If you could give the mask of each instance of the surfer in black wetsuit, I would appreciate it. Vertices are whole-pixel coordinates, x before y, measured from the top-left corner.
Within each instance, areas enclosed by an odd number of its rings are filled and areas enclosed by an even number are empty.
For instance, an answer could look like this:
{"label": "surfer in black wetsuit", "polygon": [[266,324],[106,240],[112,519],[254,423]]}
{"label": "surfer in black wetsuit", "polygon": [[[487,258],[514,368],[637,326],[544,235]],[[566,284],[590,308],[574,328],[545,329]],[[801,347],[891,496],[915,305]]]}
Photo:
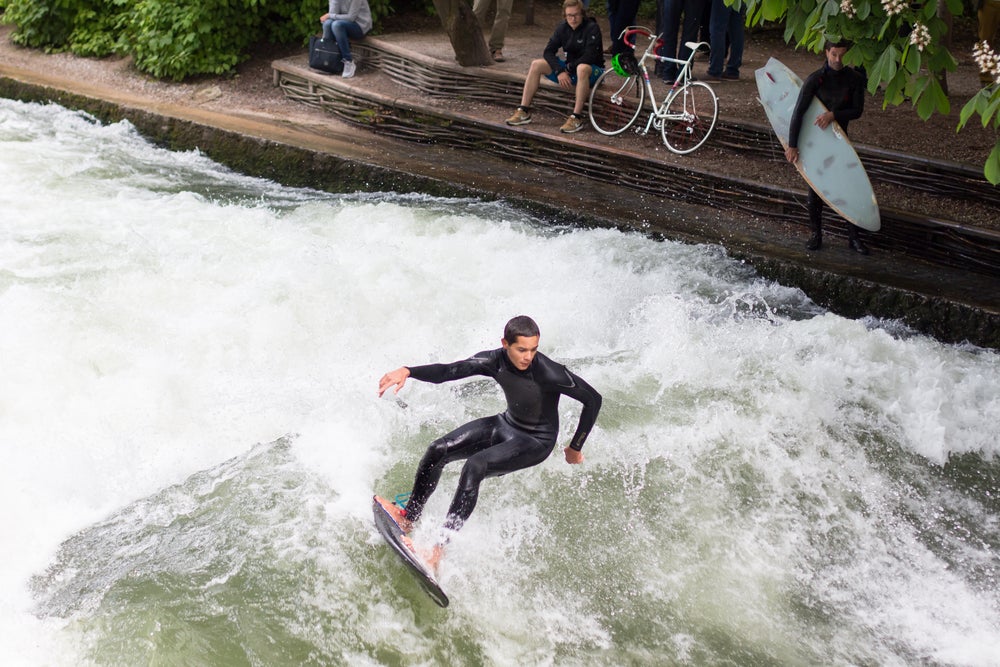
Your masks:
{"label": "surfer in black wetsuit", "polygon": [[[788,144],[785,154],[788,161],[794,163],[799,160],[798,138],[804,115],[813,98],[817,98],[829,109],[812,121],[823,130],[836,120],[846,133],[849,121],[859,118],[864,110],[865,78],[857,69],[845,66],[842,59],[849,48],[849,41],[827,42],[824,49],[826,61],[823,67],[810,75],[803,84],[790,121]],[[807,250],[819,250],[822,245],[822,211],[825,204],[821,197],[810,187],[807,204],[812,234],[806,245]],[[849,248],[861,254],[870,254],[860,237],[859,229],[855,224],[848,223]]]}
{"label": "surfer in black wetsuit", "polygon": [[[408,503],[396,518],[406,532],[419,519],[425,504],[435,489],[445,466],[452,461],[466,459],[455,495],[446,517],[445,528],[459,530],[475,508],[482,480],[539,464],[547,458],[555,446],[559,430],[558,403],[563,394],[584,404],[578,426],[564,453],[567,463],[578,464],[584,460],[581,450],[596,420],[602,401],[601,395],[582,379],[538,351],[540,334],[536,323],[528,316],[517,316],[506,324],[501,348],[481,352],[466,360],[445,364],[403,367],[385,374],[380,380],[378,393],[380,397],[391,387],[398,393],[408,378],[434,383],[442,383],[478,375],[491,377],[503,388],[508,410],[498,415],[477,419],[460,427],[431,443],[418,467]],[[442,552],[443,544],[438,544],[428,559],[435,568]]]}

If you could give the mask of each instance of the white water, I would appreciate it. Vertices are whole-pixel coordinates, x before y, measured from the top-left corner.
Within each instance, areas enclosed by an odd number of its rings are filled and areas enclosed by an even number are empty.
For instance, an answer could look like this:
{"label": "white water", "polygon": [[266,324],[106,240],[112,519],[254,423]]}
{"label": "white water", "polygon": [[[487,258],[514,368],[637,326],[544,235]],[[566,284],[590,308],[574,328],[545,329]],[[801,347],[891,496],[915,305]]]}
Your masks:
{"label": "white water", "polygon": [[[0,101],[0,486],[3,566],[0,570],[0,652],[6,664],[294,664],[650,664],[996,664],[1000,643],[997,425],[1000,421],[1000,360],[995,353],[941,344],[887,325],[826,315],[797,291],[765,282],[712,247],[660,243],[614,231],[554,229],[498,205],[383,194],[340,196],[284,188],[227,172],[202,157],[152,149],[125,124],[103,127],[62,109]],[[540,321],[543,351],[567,364],[605,394],[605,406],[580,469],[555,456],[537,469],[485,483],[477,513],[451,546],[441,577],[453,606],[438,611],[408,579],[370,527],[370,494],[405,491],[426,442],[464,420],[502,408],[491,384],[408,385],[398,400],[374,398],[378,376],[399,365],[454,360],[497,344],[505,319],[524,312]],[[428,525],[441,519],[455,480],[451,472],[429,508]],[[565,402],[563,431],[572,432],[578,407]]]}

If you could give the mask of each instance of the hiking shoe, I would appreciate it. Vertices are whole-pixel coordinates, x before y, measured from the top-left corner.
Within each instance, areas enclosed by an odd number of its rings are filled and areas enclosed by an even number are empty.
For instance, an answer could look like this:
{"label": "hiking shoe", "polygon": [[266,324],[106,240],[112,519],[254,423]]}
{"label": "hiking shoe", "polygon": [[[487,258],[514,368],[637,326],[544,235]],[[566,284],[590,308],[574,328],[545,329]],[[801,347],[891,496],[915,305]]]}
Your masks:
{"label": "hiking shoe", "polygon": [[506,58],[505,58],[501,49],[498,49],[492,52],[492,59],[496,62],[505,62]]}
{"label": "hiking shoe", "polygon": [[577,132],[583,129],[583,120],[575,114],[571,114],[560,128],[560,132],[568,134]]}
{"label": "hiking shoe", "polygon": [[351,78],[355,76],[356,70],[356,65],[354,61],[348,60],[343,60],[343,67],[342,78]]}
{"label": "hiking shoe", "polygon": [[734,73],[730,72],[724,72],[722,75],[722,79],[728,81],[732,81],[739,80],[740,76],[738,72]]}
{"label": "hiking shoe", "polygon": [[529,111],[521,107],[518,107],[512,116],[505,120],[506,124],[513,126],[517,126],[527,124],[531,122],[531,115]]}

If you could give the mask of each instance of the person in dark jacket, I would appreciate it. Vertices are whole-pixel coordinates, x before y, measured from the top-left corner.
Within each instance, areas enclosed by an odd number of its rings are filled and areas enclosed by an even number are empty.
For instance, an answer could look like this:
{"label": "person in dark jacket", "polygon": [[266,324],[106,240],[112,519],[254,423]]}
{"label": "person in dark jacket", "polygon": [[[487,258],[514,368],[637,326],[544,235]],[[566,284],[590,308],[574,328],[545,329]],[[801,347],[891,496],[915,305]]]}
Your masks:
{"label": "person in dark jacket", "polygon": [[[811,121],[823,130],[836,120],[846,133],[849,122],[860,117],[863,113],[866,78],[857,70],[851,67],[845,67],[842,58],[851,45],[847,41],[827,42],[824,49],[826,58],[824,66],[809,76],[802,86],[790,123],[788,145],[785,154],[788,161],[793,164],[799,160],[798,137],[803,122],[810,120],[803,118],[814,96],[829,109]],[[825,203],[815,190],[810,188],[807,202],[811,231],[811,236],[806,245],[807,250],[819,250],[822,245],[822,213]],[[861,239],[859,228],[852,223],[848,223],[849,248],[861,254],[867,255],[869,251]]]}
{"label": "person in dark jacket", "polygon": [[434,383],[448,382],[474,376],[492,377],[503,390],[507,404],[506,412],[469,422],[431,443],[418,466],[412,491],[404,510],[389,508],[400,527],[407,533],[420,517],[426,503],[436,487],[446,464],[458,460],[466,460],[445,523],[445,533],[426,560],[436,570],[448,532],[460,529],[476,507],[481,481],[541,464],[553,452],[559,433],[559,402],[561,395],[573,398],[583,405],[576,430],[564,452],[565,460],[571,464],[583,463],[582,448],[596,421],[602,402],[602,396],[582,379],[538,351],[540,335],[537,324],[528,316],[512,318],[505,327],[501,348],[480,352],[468,359],[452,363],[405,367],[387,373],[380,379],[378,396],[393,387],[397,394],[408,378]]}
{"label": "person in dark jacket", "polygon": [[[567,90],[576,89],[574,110],[559,130],[564,133],[574,133],[584,128],[583,109],[588,100],[591,88],[603,71],[604,64],[602,34],[599,26],[595,19],[586,15],[586,10],[581,0],[564,0],[563,7],[565,20],[557,26],[543,53],[543,58],[534,60],[530,66],[525,82],[520,106],[505,122],[513,126],[531,123],[531,103],[543,76]],[[558,57],[560,49],[564,53],[565,59]]]}

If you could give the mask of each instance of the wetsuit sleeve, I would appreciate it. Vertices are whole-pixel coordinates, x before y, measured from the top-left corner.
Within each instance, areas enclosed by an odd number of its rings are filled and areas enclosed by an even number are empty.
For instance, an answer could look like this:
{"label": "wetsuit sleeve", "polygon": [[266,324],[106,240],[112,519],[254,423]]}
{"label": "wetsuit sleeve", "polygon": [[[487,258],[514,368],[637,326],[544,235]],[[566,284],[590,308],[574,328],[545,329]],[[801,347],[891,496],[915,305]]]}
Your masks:
{"label": "wetsuit sleeve", "polygon": [[807,78],[800,91],[798,99],[790,120],[788,142],[789,147],[793,148],[797,148],[798,137],[800,132],[805,113],[814,97],[820,81],[819,73],[817,72]]}
{"label": "wetsuit sleeve", "polygon": [[602,404],[602,396],[584,380],[567,370],[571,382],[570,386],[561,388],[564,395],[580,402],[583,406],[577,428],[570,442],[569,447],[577,451],[581,450],[595,423]]}
{"label": "wetsuit sleeve", "polygon": [[494,377],[496,373],[492,369],[491,362],[494,352],[481,352],[468,359],[446,364],[433,364],[418,366],[408,366],[411,378],[422,381],[437,384],[461,379],[477,375],[482,375]]}

